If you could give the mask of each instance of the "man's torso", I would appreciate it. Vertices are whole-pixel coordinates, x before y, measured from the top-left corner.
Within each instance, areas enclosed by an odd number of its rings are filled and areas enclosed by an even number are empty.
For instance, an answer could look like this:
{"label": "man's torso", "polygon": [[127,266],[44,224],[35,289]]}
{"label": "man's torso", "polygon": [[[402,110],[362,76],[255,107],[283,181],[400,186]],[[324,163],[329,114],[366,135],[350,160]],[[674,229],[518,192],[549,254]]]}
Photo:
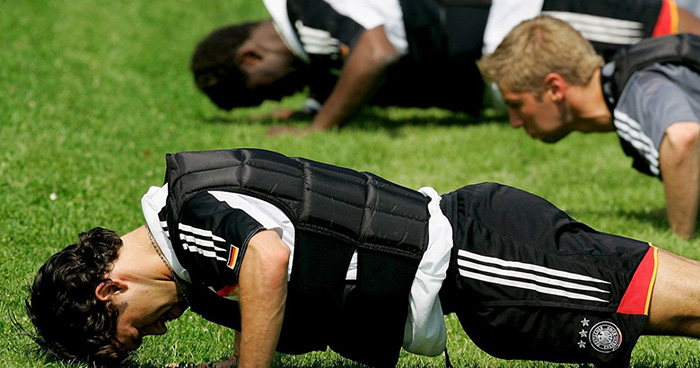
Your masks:
{"label": "man's torso", "polygon": [[635,158],[635,168],[645,173],[656,176],[660,176],[659,160],[659,149],[667,128],[673,123],[691,121],[700,122],[700,75],[683,66],[666,64],[657,64],[636,72],[626,84],[613,113],[614,122],[617,134],[623,142],[627,154]]}

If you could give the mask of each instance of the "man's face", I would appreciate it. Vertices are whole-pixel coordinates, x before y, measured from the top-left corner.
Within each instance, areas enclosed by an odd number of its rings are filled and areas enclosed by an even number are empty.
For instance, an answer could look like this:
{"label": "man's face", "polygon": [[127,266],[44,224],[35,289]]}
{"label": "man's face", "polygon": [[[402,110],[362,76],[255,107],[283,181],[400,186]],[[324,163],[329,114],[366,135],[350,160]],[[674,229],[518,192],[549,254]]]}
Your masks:
{"label": "man's face", "polygon": [[280,100],[284,97],[291,95],[303,89],[308,82],[303,63],[291,55],[282,55],[267,53],[262,56],[258,61],[252,65],[241,67],[246,73],[248,89],[265,99],[274,100]]}
{"label": "man's face", "polygon": [[[165,299],[159,299],[158,296],[152,296],[147,293],[143,292],[122,296],[119,301],[115,300],[116,305],[123,306],[117,319],[117,332],[116,337],[124,346],[128,350],[135,350],[141,345],[143,336],[152,335],[161,335],[167,333],[167,328],[166,323],[181,316],[187,308],[184,304]],[[126,294],[138,291],[130,289]]]}
{"label": "man's face", "polygon": [[281,79],[290,73],[294,71],[293,62],[295,58],[269,53],[261,55],[255,64],[245,68],[248,74],[248,88],[254,88],[271,84]]}
{"label": "man's face", "polygon": [[505,85],[499,85],[504,102],[508,108],[510,123],[515,129],[523,127],[528,135],[533,138],[541,140],[548,143],[553,143],[558,141],[570,133],[570,125],[566,121],[566,113],[562,102],[557,103],[551,99],[546,91],[541,96],[537,96],[531,92],[516,92],[511,90]]}

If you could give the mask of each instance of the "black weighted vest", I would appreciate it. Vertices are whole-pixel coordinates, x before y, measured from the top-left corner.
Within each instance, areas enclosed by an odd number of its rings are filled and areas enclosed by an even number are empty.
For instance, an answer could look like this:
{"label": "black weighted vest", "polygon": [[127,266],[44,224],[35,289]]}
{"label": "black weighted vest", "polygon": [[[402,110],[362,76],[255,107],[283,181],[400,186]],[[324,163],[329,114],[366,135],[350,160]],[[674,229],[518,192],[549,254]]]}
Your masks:
{"label": "black weighted vest", "polygon": [[[685,66],[700,73],[700,37],[692,34],[678,34],[646,39],[627,48],[621,49],[613,56],[614,72],[610,75],[601,74],[601,82],[606,103],[609,110],[613,115],[621,94],[632,75],[636,72],[657,63],[676,64]],[[620,137],[621,144],[625,154],[633,158],[633,167],[637,170],[648,175],[658,176],[651,172],[646,161],[630,143]]]}
{"label": "black weighted vest", "polygon": [[692,34],[678,34],[646,39],[626,48],[620,49],[613,58],[615,65],[615,72],[610,76],[601,75],[604,94],[609,110],[613,112],[621,94],[630,78],[637,71],[657,63],[666,63],[684,65],[700,73],[700,37]]}
{"label": "black weighted vest", "polygon": [[[428,199],[420,193],[394,184],[374,175],[257,149],[239,149],[171,154],[167,156],[166,182],[170,185],[167,206],[167,221],[173,247],[183,266],[187,269],[187,256],[183,252],[177,232],[180,208],[197,193],[206,190],[221,190],[246,194],[274,204],[288,216],[295,226],[295,248],[283,327],[277,350],[284,353],[304,353],[315,350],[325,350],[327,346],[344,356],[373,366],[394,366],[402,343],[408,308],[408,296],[414,276],[427,244]],[[195,299],[191,309],[212,321],[235,328],[240,326],[237,304],[214,296],[192,276]],[[347,268],[355,250],[358,254],[357,281],[345,281]]]}

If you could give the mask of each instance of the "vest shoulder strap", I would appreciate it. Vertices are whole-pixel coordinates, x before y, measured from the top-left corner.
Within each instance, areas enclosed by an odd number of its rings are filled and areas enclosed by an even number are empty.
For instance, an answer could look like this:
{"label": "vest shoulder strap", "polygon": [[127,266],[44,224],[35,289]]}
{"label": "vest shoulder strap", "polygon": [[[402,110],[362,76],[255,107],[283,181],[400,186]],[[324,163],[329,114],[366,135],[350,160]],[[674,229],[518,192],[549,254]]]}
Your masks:
{"label": "vest shoulder strap", "polygon": [[619,50],[614,57],[615,71],[611,76],[602,76],[607,106],[612,113],[630,77],[637,71],[657,63],[666,63],[684,65],[700,73],[700,37],[692,34],[677,34],[661,37],[646,39],[626,48]]}

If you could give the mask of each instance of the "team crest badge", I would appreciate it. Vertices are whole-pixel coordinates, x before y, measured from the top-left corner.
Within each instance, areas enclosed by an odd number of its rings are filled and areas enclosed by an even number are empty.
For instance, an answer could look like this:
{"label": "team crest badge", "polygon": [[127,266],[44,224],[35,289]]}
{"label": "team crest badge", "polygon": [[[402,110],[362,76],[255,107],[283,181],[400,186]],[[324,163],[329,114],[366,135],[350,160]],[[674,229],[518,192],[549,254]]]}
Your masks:
{"label": "team crest badge", "polygon": [[622,337],[620,329],[614,324],[608,321],[604,321],[598,323],[592,327],[588,335],[591,346],[597,351],[604,353],[609,353],[613,352],[619,348],[622,342]]}

